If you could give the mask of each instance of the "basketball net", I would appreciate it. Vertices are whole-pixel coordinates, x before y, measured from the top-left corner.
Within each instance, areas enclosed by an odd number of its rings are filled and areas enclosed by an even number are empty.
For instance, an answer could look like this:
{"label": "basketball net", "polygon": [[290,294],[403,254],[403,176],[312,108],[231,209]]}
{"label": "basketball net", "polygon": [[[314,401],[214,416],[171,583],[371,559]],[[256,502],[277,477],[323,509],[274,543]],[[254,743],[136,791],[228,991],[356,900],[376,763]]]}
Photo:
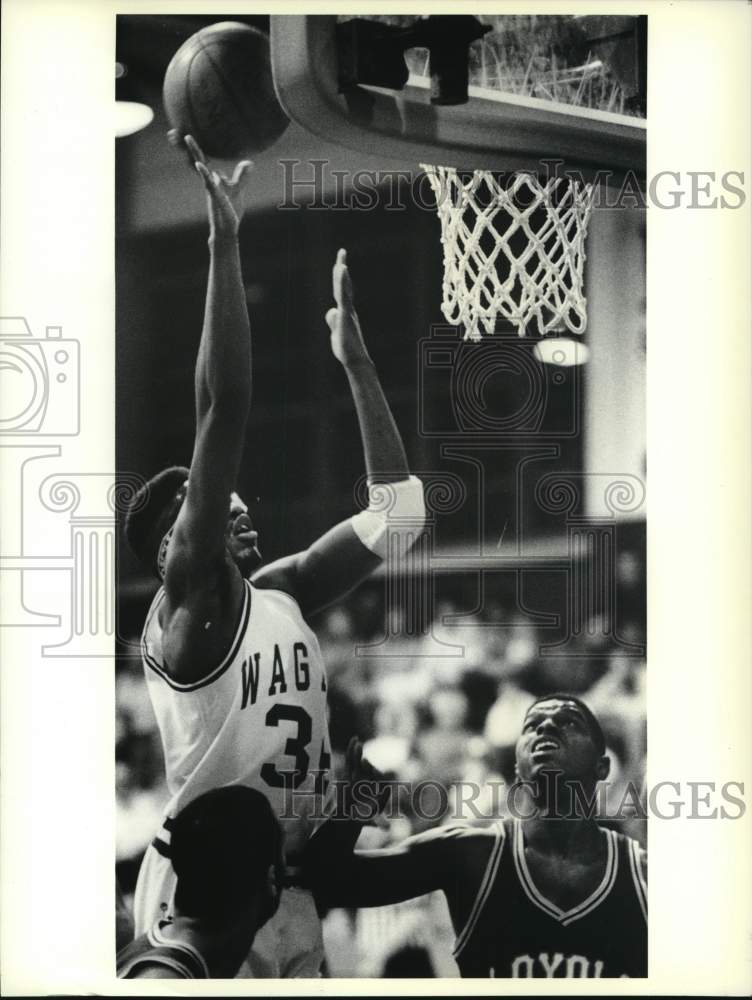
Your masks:
{"label": "basketball net", "polygon": [[448,322],[465,327],[465,339],[480,340],[483,333],[494,334],[498,316],[508,320],[522,337],[533,319],[541,335],[566,328],[581,335],[587,326],[586,300],[582,290],[587,228],[593,201],[593,185],[565,177],[554,177],[542,182],[532,173],[495,176],[492,172],[476,170],[464,180],[455,168],[422,164],[435,194],[442,233],[444,268],[442,312]]}

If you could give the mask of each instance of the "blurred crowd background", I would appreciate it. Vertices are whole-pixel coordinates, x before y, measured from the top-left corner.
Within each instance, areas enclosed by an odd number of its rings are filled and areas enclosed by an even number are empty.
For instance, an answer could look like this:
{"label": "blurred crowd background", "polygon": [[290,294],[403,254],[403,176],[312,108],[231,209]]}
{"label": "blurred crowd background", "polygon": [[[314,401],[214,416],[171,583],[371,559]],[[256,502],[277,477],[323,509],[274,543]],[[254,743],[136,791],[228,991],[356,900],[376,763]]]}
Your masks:
{"label": "blurred crowd background", "polygon": [[[315,622],[328,672],[330,721],[335,773],[341,769],[345,747],[352,734],[362,737],[368,759],[388,776],[408,782],[438,782],[447,789],[447,802],[432,801],[432,785],[422,797],[419,815],[409,794],[402,796],[391,820],[381,819],[364,830],[360,845],[379,847],[441,822],[489,822],[505,801],[498,784],[514,781],[514,750],[524,713],[534,697],[560,688],[582,696],[602,721],[612,765],[607,797],[600,804],[605,821],[645,842],[646,822],[630,812],[613,818],[625,798],[629,781],[638,792],[643,791],[646,753],[645,662],[629,647],[622,651],[594,620],[575,642],[583,655],[575,658],[544,654],[547,634],[534,626],[510,625],[515,609],[492,599],[481,613],[463,614],[466,596],[458,578],[445,579],[429,628],[421,635],[405,635],[403,608],[387,604],[383,579],[364,585],[346,602],[320,615]],[[450,956],[453,933],[441,894],[391,907],[328,913],[324,922],[329,969],[332,976],[410,976],[455,974]],[[132,893],[142,853],[158,826],[167,795],[163,778],[163,755],[139,660],[122,657],[117,676],[117,871],[126,899]],[[625,618],[619,634],[629,643],[644,644],[644,618],[638,605]],[[622,575],[641,569],[635,555],[622,559]]]}
{"label": "blurred crowd background", "polygon": [[[643,784],[645,749],[645,520],[641,500],[622,512],[603,508],[604,472],[644,477],[644,212],[598,209],[590,222],[587,272],[589,364],[560,369],[541,365],[531,356],[534,339],[511,336],[468,345],[441,315],[442,253],[438,220],[415,165],[387,162],[376,149],[342,150],[291,125],[275,146],[255,160],[249,211],[240,233],[245,291],[253,330],[253,407],[237,490],[250,505],[265,561],[299,550],[357,509],[353,490],[365,469],[348,383],[329,349],[324,316],[331,303],[331,269],[338,247],[346,247],[364,333],[416,475],[443,478],[452,501],[431,508],[431,585],[416,608],[382,576],[374,578],[314,622],[327,667],[335,772],[349,737],[359,735],[374,766],[403,781],[437,780],[450,791],[449,816],[482,823],[494,783],[513,779],[514,746],[524,711],[535,696],[561,688],[582,695],[602,720],[612,760],[612,788]],[[201,331],[208,261],[204,194],[190,165],[168,145],[160,92],[166,64],[184,39],[217,16],[119,16],[117,30],[118,98],[145,102],[156,112],[152,125],[116,143],[117,467],[123,477],[148,477],[166,465],[190,462],[194,431],[193,370]],[[162,752],[138,657],[138,639],[156,584],[122,544],[118,552],[117,771],[117,871],[126,900],[133,891],[142,852],[159,825],[166,796]],[[451,929],[442,899],[432,897],[397,907],[329,914],[324,922],[331,976],[451,975]],[[363,840],[384,844],[425,826],[406,802],[400,819],[367,828]],[[560,474],[574,489],[572,504],[547,503],[539,501],[539,486]],[[600,529],[606,516],[602,549],[576,558],[572,532]],[[584,603],[575,622],[570,607],[577,571],[604,597]],[[353,203],[353,181],[366,170],[376,196],[365,206]],[[472,811],[454,801],[470,782],[480,789]],[[645,839],[640,820],[626,820],[630,834]],[[238,18],[264,29],[267,16]]]}

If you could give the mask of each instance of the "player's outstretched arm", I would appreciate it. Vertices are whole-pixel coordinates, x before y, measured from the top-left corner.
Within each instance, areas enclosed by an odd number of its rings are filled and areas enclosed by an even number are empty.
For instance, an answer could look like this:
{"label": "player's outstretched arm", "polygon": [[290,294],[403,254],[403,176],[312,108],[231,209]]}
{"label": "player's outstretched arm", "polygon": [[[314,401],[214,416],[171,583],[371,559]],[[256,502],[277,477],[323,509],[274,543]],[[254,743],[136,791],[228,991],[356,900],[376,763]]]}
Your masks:
{"label": "player's outstretched arm", "polygon": [[[195,372],[196,432],[185,501],[179,513],[167,554],[165,585],[170,610],[211,612],[217,639],[220,643],[223,618],[233,625],[242,595],[242,581],[237,570],[224,553],[230,494],[234,488],[243,445],[251,394],[251,346],[250,327],[243,287],[238,240],[238,231],[244,208],[246,163],[239,163],[230,179],[210,169],[203,154],[190,136],[184,141],[205,188],[210,229],[209,242],[210,261],[204,321]],[[196,639],[190,633],[190,622],[202,616],[182,615],[180,629],[165,628],[165,659],[179,675],[185,651]]]}
{"label": "player's outstretched arm", "polygon": [[345,756],[344,778],[336,783],[335,806],[328,818],[316,831],[307,843],[303,856],[303,872],[312,883],[318,880],[318,873],[330,870],[332,866],[339,865],[351,855],[364,825],[376,818],[388,801],[390,786],[382,774],[363,757],[363,745],[356,736],[349,741]]}
{"label": "player's outstretched arm", "polygon": [[390,796],[399,789],[390,783],[364,758],[360,741],[354,737],[348,746],[343,779],[337,783],[337,809],[309,841],[303,859],[303,878],[314,892],[320,905],[332,907],[360,907],[388,905],[440,890],[445,894],[455,927],[463,927],[470,915],[497,839],[495,828],[477,828],[465,825],[443,826],[409,838],[399,844],[384,849],[352,852],[363,824],[393,805]]}
{"label": "player's outstretched arm", "polygon": [[405,528],[406,540],[402,547],[403,552],[421,531],[424,518],[423,484],[410,475],[403,443],[366,346],[355,307],[346,251],[340,248],[333,270],[333,291],[336,304],[327,314],[332,352],[343,367],[348,379],[359,423],[371,498],[368,510],[334,527],[306,550],[272,564],[254,577],[255,585],[281,588],[295,596],[306,615],[339,599],[374,571],[386,556],[387,518],[392,516],[392,532],[396,533],[400,524]]}
{"label": "player's outstretched arm", "polygon": [[408,479],[409,469],[403,443],[364,341],[358,316],[354,304],[353,289],[348,267],[346,250],[339,249],[333,270],[333,293],[336,305],[327,312],[326,320],[329,327],[332,352],[343,367],[349,382],[358,419],[363,447],[367,475],[370,483],[388,483]]}
{"label": "player's outstretched arm", "polygon": [[409,839],[393,848],[352,853],[362,827],[387,805],[391,785],[364,757],[360,739],[352,738],[347,748],[344,775],[337,787],[337,807],[334,813],[316,832],[308,843],[303,858],[303,878],[323,906],[378,906],[413,898],[442,887],[442,874],[446,868],[441,831],[432,831]]}
{"label": "player's outstretched arm", "polygon": [[393,847],[364,851],[357,851],[334,862],[325,870],[319,869],[313,874],[309,883],[319,904],[328,907],[367,907],[388,905],[414,898],[445,888],[444,881],[448,859],[442,835],[443,831],[439,828],[409,838]]}

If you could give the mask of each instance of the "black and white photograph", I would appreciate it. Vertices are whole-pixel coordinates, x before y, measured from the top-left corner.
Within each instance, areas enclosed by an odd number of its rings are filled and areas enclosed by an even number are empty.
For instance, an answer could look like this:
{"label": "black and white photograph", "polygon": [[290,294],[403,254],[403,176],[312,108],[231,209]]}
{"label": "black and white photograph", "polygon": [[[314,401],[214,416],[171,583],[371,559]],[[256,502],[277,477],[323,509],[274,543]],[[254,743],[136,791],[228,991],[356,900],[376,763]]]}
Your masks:
{"label": "black and white photograph", "polygon": [[[646,705],[645,178],[648,16],[336,16],[283,14],[242,18],[121,16],[117,25],[118,97],[133,116],[133,132],[117,144],[117,469],[128,474],[118,573],[117,772],[117,869],[123,949],[118,954],[119,976],[212,978],[643,977],[647,975]],[[139,107],[155,117],[137,132]]]}
{"label": "black and white photograph", "polygon": [[[130,993],[137,978],[147,995],[183,994],[186,979],[214,994],[487,992],[486,979],[579,979],[585,993],[746,991],[750,905],[720,919],[722,887],[749,882],[749,736],[739,713],[752,692],[745,671],[748,517],[748,396],[749,126],[718,101],[750,73],[730,39],[751,23],[742,3],[676,4],[488,4],[372,14],[365,5],[107,3],[107,17],[36,10],[24,35],[18,0],[8,0],[2,56],[12,85],[37,58],[46,100],[3,86],[3,179],[4,253],[0,324],[3,490],[3,865],[7,876],[38,864],[4,899],[3,963],[17,995]],[[24,935],[49,884],[56,942],[35,971]],[[705,50],[728,55],[729,79],[707,58],[707,89],[688,83]],[[713,139],[704,157],[692,129],[693,108]],[[19,154],[24,135],[46,163]],[[675,157],[665,140],[675,106]],[[8,25],[19,45],[8,62]]]}

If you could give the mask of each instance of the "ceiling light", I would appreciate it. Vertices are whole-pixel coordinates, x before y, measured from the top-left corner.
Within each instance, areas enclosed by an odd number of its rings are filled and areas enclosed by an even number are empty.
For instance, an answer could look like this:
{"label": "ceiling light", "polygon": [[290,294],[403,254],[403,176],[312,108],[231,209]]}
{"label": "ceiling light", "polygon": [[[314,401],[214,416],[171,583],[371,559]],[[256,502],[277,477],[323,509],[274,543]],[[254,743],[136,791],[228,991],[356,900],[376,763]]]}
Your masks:
{"label": "ceiling light", "polygon": [[153,120],[154,114],[152,109],[145,104],[131,101],[115,101],[115,133],[118,138],[132,134],[146,127]]}
{"label": "ceiling light", "polygon": [[561,367],[569,367],[584,364],[588,360],[590,352],[586,344],[569,338],[557,337],[547,337],[536,343],[533,349],[534,356],[541,362]]}

